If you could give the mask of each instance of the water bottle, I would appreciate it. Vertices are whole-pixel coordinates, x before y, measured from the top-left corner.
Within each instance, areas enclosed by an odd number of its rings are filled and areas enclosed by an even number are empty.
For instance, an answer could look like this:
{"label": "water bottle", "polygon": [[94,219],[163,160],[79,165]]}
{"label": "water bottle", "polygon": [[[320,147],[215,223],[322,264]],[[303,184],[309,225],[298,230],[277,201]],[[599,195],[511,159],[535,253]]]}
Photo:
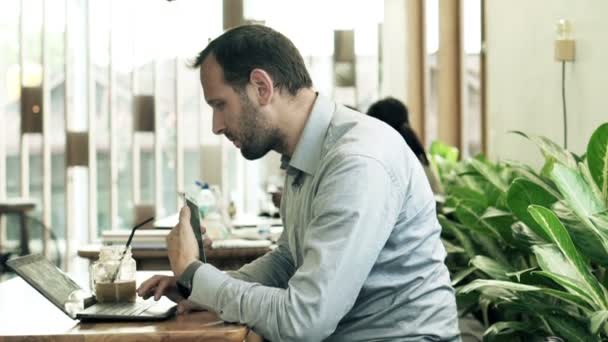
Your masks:
{"label": "water bottle", "polygon": [[201,219],[201,223],[206,229],[207,236],[213,240],[217,240],[224,239],[228,237],[229,232],[224,222],[219,204],[219,198],[217,198],[215,194],[221,195],[218,189],[213,189],[206,183],[202,183],[196,180],[196,183],[201,189],[198,194],[197,199]]}
{"label": "water bottle", "polygon": [[217,202],[215,197],[212,191],[207,183],[202,183],[199,181],[195,181],[196,185],[200,187],[200,190],[196,199],[199,209],[201,219],[203,219],[211,213],[217,211]]}

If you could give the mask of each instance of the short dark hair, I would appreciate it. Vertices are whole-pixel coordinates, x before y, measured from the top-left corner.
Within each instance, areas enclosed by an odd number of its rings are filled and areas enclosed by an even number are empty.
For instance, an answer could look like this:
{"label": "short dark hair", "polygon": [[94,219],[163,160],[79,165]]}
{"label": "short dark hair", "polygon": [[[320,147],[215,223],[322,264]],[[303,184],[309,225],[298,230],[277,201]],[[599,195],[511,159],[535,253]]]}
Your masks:
{"label": "short dark hair", "polygon": [[275,87],[281,90],[286,89],[293,97],[299,89],[312,87],[312,81],[301,55],[293,43],[284,35],[268,27],[261,25],[244,25],[229,30],[210,42],[206,48],[199,53],[192,67],[199,67],[211,53],[223,70],[225,81],[237,91],[242,90],[249,81],[250,74],[253,69],[258,68],[265,70],[273,80]]}
{"label": "short dark hair", "polygon": [[409,125],[409,115],[407,107],[398,99],[392,97],[388,97],[378,101],[371,105],[367,112],[367,114],[380,120],[388,124],[392,127],[396,129],[405,124]]}

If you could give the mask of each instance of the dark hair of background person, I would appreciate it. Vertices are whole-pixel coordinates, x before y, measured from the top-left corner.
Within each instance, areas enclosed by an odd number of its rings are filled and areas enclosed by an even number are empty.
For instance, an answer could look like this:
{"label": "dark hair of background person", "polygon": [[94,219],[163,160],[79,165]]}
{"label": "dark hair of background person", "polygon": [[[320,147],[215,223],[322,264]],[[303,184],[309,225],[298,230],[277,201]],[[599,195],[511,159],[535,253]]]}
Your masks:
{"label": "dark hair of background person", "polygon": [[268,27],[260,25],[244,25],[229,30],[209,43],[205,49],[200,52],[192,66],[198,68],[211,53],[223,70],[225,81],[238,92],[242,91],[249,81],[251,71],[256,68],[264,69],[273,80],[276,89],[285,90],[294,97],[301,88],[312,88],[312,81],[301,55],[293,43],[284,35]]}
{"label": "dark hair of background person", "polygon": [[407,107],[398,99],[392,97],[388,97],[377,101],[371,105],[367,112],[367,114],[380,120],[388,124],[395,129],[397,129],[404,124],[409,125],[409,115]]}
{"label": "dark hair of background person", "polygon": [[399,100],[391,97],[387,97],[372,104],[368,110],[367,114],[386,123],[395,129],[404,139],[416,156],[424,166],[428,166],[429,164],[423,144],[422,144],[414,131],[409,124],[409,120],[407,107]]}

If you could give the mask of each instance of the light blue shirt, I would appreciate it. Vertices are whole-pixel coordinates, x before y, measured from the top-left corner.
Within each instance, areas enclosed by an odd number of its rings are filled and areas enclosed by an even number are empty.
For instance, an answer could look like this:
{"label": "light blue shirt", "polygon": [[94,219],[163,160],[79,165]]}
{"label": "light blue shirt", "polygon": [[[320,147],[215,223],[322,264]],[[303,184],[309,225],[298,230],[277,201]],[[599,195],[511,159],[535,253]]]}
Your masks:
{"label": "light blue shirt", "polygon": [[197,268],[193,281],[193,291],[190,300],[217,313],[223,320],[244,323],[271,341],[367,341],[371,340],[396,341],[418,341],[459,340],[454,292],[444,260],[446,253],[440,239],[440,227],[436,218],[434,198],[421,165],[399,134],[384,123],[335,103],[319,95],[291,159],[283,157],[283,167],[287,170],[281,206],[284,231],[275,250],[237,271],[226,274],[207,264]]}

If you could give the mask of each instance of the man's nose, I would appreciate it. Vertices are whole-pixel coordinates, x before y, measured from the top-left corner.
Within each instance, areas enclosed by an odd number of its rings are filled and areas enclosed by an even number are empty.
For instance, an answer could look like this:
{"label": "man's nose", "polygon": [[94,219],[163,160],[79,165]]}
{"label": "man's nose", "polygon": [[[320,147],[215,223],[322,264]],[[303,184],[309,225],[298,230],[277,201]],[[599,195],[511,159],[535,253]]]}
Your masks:
{"label": "man's nose", "polygon": [[213,114],[212,125],[212,132],[217,135],[223,134],[225,129],[224,121],[221,114],[217,114],[214,110]]}

